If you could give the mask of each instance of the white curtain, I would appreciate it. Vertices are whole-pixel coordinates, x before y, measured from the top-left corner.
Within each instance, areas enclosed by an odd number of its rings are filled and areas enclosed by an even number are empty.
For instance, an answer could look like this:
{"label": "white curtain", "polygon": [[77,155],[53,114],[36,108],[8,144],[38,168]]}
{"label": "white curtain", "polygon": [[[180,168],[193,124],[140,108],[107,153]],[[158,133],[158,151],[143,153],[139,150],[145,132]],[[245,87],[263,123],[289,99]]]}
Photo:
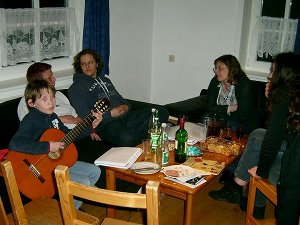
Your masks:
{"label": "white curtain", "polygon": [[79,50],[78,31],[75,18],[74,9],[70,8],[43,8],[39,9],[0,9],[0,32],[1,62],[2,66],[16,65],[16,64],[24,62],[41,61],[45,59],[50,59],[58,57],[71,56],[75,54]]}
{"label": "white curtain", "polygon": [[254,29],[252,37],[250,46],[252,53],[253,53],[260,57],[264,57],[273,56],[281,52],[292,51],[294,50],[295,40],[297,28],[298,20],[278,18],[268,17],[259,17],[256,25]]}

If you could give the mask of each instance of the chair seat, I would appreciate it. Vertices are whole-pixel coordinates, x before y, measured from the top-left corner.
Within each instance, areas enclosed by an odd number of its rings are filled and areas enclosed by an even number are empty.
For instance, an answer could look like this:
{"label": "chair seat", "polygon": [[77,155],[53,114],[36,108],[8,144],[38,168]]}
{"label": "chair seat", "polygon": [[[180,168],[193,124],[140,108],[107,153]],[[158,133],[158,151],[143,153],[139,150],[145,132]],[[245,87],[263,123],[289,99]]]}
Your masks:
{"label": "chair seat", "polygon": [[64,224],[62,216],[62,211],[61,213],[59,202],[51,198],[48,198],[44,197],[46,198],[41,198],[37,200],[27,203],[24,207],[28,222],[31,225],[35,225],[41,224],[48,225],[53,224],[62,225]]}
{"label": "chair seat", "polygon": [[[61,211],[59,202],[54,199],[46,197],[27,203],[24,207],[25,211],[28,222],[29,225],[54,225],[52,224],[59,225],[64,225],[64,224]],[[76,212],[78,217],[82,220],[91,224],[97,225],[100,224],[100,220],[97,218],[81,211],[77,210]],[[12,214],[9,214],[8,217],[9,224],[15,225],[14,224],[14,222]]]}
{"label": "chair seat", "polygon": [[125,221],[112,218],[105,218],[101,224],[102,225],[141,225],[141,224],[129,222]]}

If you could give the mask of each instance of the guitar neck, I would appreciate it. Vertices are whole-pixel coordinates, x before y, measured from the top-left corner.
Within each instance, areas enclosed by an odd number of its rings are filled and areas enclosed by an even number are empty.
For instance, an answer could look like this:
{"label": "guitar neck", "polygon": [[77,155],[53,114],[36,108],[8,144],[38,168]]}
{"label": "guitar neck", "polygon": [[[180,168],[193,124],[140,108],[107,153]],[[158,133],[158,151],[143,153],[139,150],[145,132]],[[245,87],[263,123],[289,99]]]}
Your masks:
{"label": "guitar neck", "polygon": [[95,118],[92,114],[91,112],[87,117],[86,117],[79,123],[70,131],[60,140],[65,143],[65,146],[69,146],[89,125],[90,127],[92,123]]}
{"label": "guitar neck", "polygon": [[[89,125],[90,127],[95,118],[91,112],[88,116],[87,116],[79,123],[69,132],[65,135],[65,137],[60,140],[65,143],[65,147],[69,146]],[[108,109],[108,108],[110,105],[109,100],[106,98],[105,98],[96,102],[96,103],[94,106],[93,112],[103,112]]]}

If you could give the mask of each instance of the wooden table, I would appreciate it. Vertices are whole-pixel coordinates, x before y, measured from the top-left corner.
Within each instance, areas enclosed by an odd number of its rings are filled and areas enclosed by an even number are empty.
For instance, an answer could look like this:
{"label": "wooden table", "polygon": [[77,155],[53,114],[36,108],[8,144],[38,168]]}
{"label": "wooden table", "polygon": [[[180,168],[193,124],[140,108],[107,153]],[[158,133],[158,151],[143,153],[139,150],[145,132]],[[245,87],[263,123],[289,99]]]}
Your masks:
{"label": "wooden table", "polygon": [[[106,170],[106,188],[110,190],[116,190],[116,179],[121,179],[142,186],[146,184],[148,180],[160,181],[160,192],[164,193],[171,196],[184,200],[184,219],[183,224],[187,225],[191,224],[192,211],[193,201],[195,196],[210,182],[218,176],[213,175],[205,176],[207,182],[195,188],[190,188],[172,181],[165,179],[165,175],[160,172],[153,174],[148,175],[140,174],[135,173],[130,170],[107,167]],[[226,156],[219,154],[204,151],[204,153],[202,156],[203,159],[208,159],[220,161],[224,161],[226,165],[225,167],[231,164],[238,156]],[[111,217],[114,218],[116,214],[114,207],[107,207],[107,217]],[[174,159],[174,151],[170,151],[170,165],[175,164]],[[242,151],[246,140],[245,137],[242,141],[243,145],[242,150],[240,151],[240,155]],[[139,157],[138,161],[143,161],[144,159],[143,155]]]}

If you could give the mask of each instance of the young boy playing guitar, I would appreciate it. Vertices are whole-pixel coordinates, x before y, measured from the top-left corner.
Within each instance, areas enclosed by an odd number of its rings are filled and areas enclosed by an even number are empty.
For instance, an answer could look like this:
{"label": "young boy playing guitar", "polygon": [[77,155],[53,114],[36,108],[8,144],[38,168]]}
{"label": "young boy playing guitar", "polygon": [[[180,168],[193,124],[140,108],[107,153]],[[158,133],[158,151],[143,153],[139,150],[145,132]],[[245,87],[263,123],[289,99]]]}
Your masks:
{"label": "young boy playing guitar", "polygon": [[[70,143],[63,139],[54,140],[55,131],[61,132],[66,138],[69,134],[79,136],[83,136],[91,132],[92,129],[96,128],[102,119],[102,113],[98,112],[92,111],[90,117],[86,118],[90,120],[89,126],[81,128],[80,132],[71,133],[76,127],[71,131],[65,126],[54,112],[55,102],[55,88],[43,80],[35,80],[27,84],[25,91],[25,97],[26,103],[29,109],[29,113],[25,116],[21,122],[18,130],[10,142],[9,149],[12,154],[8,154],[8,160],[12,161],[16,175],[17,182],[22,193],[26,195],[19,186],[25,186],[24,192],[33,192],[28,195],[32,199],[40,197],[44,195],[48,195],[52,196],[55,192],[56,186],[53,176],[53,171],[58,164],[62,164],[70,166],[70,174],[71,180],[90,186],[94,186],[100,176],[101,172],[100,168],[95,165],[79,161],[77,161],[77,152],[74,144]],[[53,138],[52,140],[43,140],[43,135],[49,128],[54,133],[49,135],[49,139]],[[83,203],[78,200],[74,200],[75,208],[79,208]],[[49,158],[53,153],[54,159]],[[58,153],[58,160],[54,157]],[[50,193],[46,192],[51,189]],[[48,139],[46,136],[44,139]]]}

